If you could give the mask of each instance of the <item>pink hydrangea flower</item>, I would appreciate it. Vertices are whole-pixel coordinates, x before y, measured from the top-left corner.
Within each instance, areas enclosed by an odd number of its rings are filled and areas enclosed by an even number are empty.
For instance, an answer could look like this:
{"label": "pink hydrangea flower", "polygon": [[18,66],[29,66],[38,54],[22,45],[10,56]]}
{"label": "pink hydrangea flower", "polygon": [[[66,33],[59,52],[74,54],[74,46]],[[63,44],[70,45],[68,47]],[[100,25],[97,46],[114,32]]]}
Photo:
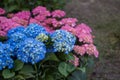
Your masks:
{"label": "pink hydrangea flower", "polygon": [[75,18],[65,18],[61,20],[61,23],[64,25],[69,25],[73,27],[77,24],[75,23],[79,21]]}
{"label": "pink hydrangea flower", "polygon": [[81,33],[88,33],[88,34],[92,32],[91,28],[85,24],[83,23],[80,24],[75,27],[75,28],[77,31],[79,35],[79,31]]}
{"label": "pink hydrangea flower", "polygon": [[0,36],[5,36],[8,30],[14,27],[16,27],[20,25],[10,19],[8,19],[4,17],[0,17]]}
{"label": "pink hydrangea flower", "polygon": [[5,36],[6,34],[6,32],[2,31],[0,31],[0,36]]}
{"label": "pink hydrangea flower", "polygon": [[21,19],[28,20],[30,16],[30,11],[23,11],[19,12],[15,14],[14,13],[14,17],[17,17]]}
{"label": "pink hydrangea flower", "polygon": [[54,18],[49,18],[47,19],[43,22],[49,25],[53,25],[50,27],[56,28],[60,27],[62,25],[60,21],[58,21]]}
{"label": "pink hydrangea flower", "polygon": [[56,28],[60,27],[62,25],[60,21],[58,21],[55,19],[53,19],[52,22],[53,27]]}
{"label": "pink hydrangea flower", "polygon": [[46,7],[40,6],[38,6],[32,10],[32,12],[35,16],[36,15],[42,12],[42,11],[46,11],[47,10]]}
{"label": "pink hydrangea flower", "polygon": [[44,17],[49,16],[51,15],[49,11],[44,7],[40,6],[37,7],[32,10],[33,15],[34,15],[46,16]]}
{"label": "pink hydrangea flower", "polygon": [[54,20],[54,18],[49,18],[45,20],[44,19],[44,23],[48,24],[52,24],[52,20]]}
{"label": "pink hydrangea flower", "polygon": [[5,14],[5,10],[1,8],[0,9],[0,15],[1,15]]}
{"label": "pink hydrangea flower", "polygon": [[90,34],[81,33],[76,35],[79,39],[80,42],[87,43],[93,43],[93,36]]}
{"label": "pink hydrangea flower", "polygon": [[76,29],[68,25],[63,26],[61,28],[62,30],[66,30],[66,31],[70,32],[75,35],[76,33]]}
{"label": "pink hydrangea flower", "polygon": [[47,18],[44,16],[38,15],[33,18],[36,19],[37,21],[41,21],[40,22],[45,20]]}
{"label": "pink hydrangea flower", "polygon": [[64,17],[66,13],[64,11],[60,10],[56,10],[51,13],[53,18],[54,17],[60,18]]}
{"label": "pink hydrangea flower", "polygon": [[33,18],[30,18],[30,23],[34,23],[41,24],[39,21]]}
{"label": "pink hydrangea flower", "polygon": [[27,26],[28,22],[28,20],[21,19],[18,17],[14,17],[11,19],[14,23],[15,22],[18,24],[25,26]]}
{"label": "pink hydrangea flower", "polygon": [[84,46],[75,45],[74,48],[75,53],[77,53],[79,55],[83,56],[85,54],[86,50]]}
{"label": "pink hydrangea flower", "polygon": [[78,57],[74,55],[74,60],[70,60],[70,61],[75,67],[79,66],[79,58]]}
{"label": "pink hydrangea flower", "polygon": [[97,49],[95,48],[97,47],[92,44],[86,44],[84,45],[86,49],[86,53],[89,55],[93,55],[97,58],[99,55],[99,53]]}
{"label": "pink hydrangea flower", "polygon": [[0,23],[6,20],[8,18],[1,16],[0,17]]}

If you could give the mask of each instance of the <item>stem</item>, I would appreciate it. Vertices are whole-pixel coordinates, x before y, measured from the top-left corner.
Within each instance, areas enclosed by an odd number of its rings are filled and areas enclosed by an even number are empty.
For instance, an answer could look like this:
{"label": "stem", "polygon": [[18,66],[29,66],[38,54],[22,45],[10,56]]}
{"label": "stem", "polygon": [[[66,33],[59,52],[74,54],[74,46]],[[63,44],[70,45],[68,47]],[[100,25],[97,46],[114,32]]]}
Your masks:
{"label": "stem", "polygon": [[39,80],[38,71],[37,65],[35,64],[34,63],[35,73],[36,71],[36,76],[35,80]]}
{"label": "stem", "polygon": [[32,13],[31,9],[30,11],[30,14],[27,25],[29,25]]}
{"label": "stem", "polygon": [[26,25],[29,25],[30,21],[31,18],[33,14],[32,11],[35,6],[35,3],[37,3],[37,0],[35,0],[33,3],[29,2],[30,6],[32,6],[32,8],[30,10],[30,15],[28,20],[28,24]]}

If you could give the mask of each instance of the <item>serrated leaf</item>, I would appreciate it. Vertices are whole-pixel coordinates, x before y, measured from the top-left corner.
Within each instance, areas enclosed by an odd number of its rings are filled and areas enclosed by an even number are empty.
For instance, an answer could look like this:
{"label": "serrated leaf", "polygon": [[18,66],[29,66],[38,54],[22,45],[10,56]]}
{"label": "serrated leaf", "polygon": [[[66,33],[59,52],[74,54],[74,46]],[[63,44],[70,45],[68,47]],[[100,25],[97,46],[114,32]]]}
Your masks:
{"label": "serrated leaf", "polygon": [[75,70],[75,68],[72,64],[68,64],[64,62],[62,62],[61,64],[60,62],[58,69],[60,73],[66,77],[73,71]]}
{"label": "serrated leaf", "polygon": [[58,69],[60,73],[66,77],[68,76],[67,68],[67,64],[65,62],[61,62],[63,63],[60,63]]}
{"label": "serrated leaf", "polygon": [[15,71],[17,71],[23,68],[24,64],[24,63],[18,60],[15,60],[15,68],[14,66]]}
{"label": "serrated leaf", "polygon": [[15,76],[15,72],[12,72],[8,69],[6,69],[2,71],[2,76],[6,79],[7,79],[11,78]]}

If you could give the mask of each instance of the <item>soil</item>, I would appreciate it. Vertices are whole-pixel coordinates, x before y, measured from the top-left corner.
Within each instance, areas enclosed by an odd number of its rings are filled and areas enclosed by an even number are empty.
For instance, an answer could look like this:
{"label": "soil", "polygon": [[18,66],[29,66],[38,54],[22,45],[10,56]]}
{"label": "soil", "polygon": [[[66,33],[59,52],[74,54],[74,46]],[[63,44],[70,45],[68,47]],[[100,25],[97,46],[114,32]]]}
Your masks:
{"label": "soil", "polygon": [[119,59],[120,53],[120,37],[117,36],[120,36],[120,0],[70,0],[66,5],[64,9],[67,13],[67,16],[70,17],[76,17],[79,21],[79,23],[83,22],[88,24],[93,30],[93,34],[96,36],[95,41],[95,45],[97,46],[100,53],[100,55],[99,59],[97,59],[94,69],[93,73],[89,79],[90,80],[120,80],[120,57]]}

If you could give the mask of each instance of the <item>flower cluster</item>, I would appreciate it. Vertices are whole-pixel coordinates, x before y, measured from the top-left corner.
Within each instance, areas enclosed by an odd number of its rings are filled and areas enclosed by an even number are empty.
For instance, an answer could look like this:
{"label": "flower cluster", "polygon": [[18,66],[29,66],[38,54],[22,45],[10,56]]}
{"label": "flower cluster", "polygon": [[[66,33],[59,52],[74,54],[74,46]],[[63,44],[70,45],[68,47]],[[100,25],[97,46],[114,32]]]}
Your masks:
{"label": "flower cluster", "polygon": [[11,19],[9,19],[5,17],[0,16],[0,36],[6,36],[7,31],[17,26],[19,26],[21,25],[15,22]]}
{"label": "flower cluster", "polygon": [[[14,57],[21,61],[25,63],[29,63],[34,64],[44,59],[46,54],[46,53],[51,52],[65,52],[67,54],[71,51],[73,50],[76,39],[75,36],[68,32],[63,30],[56,30],[55,32],[51,33],[47,32],[44,27],[41,26],[37,24],[33,23],[29,24],[26,28],[22,26],[21,26],[14,28],[10,29],[7,34],[8,38],[7,42],[6,40],[4,46],[3,47],[3,43],[0,43],[1,45],[0,49],[1,53],[0,56],[1,54],[1,61],[3,58],[2,58],[5,54],[6,55],[8,56],[4,57],[5,58],[13,60],[12,59],[11,57]],[[47,44],[46,43],[48,39],[51,39],[51,42]],[[2,67],[3,66],[1,69],[5,67],[4,65],[2,65],[3,61],[1,63]],[[13,66],[13,62],[12,60],[11,63],[7,63],[10,64],[11,64],[10,66],[12,65]],[[46,46],[49,44],[50,47],[51,45],[51,48]],[[7,64],[6,62],[6,66],[7,66]],[[9,67],[11,68],[12,68],[12,67]],[[52,43],[54,44],[51,44]],[[51,50],[53,51],[50,51]]]}
{"label": "flower cluster", "polygon": [[[21,11],[17,13],[13,14],[8,14],[7,18],[2,15],[3,14],[6,12],[4,10],[0,8],[0,36],[7,36],[8,38],[4,45],[6,44],[10,45],[7,47],[10,47],[8,52],[10,54],[7,59],[11,59],[11,56],[16,58],[22,61],[22,62],[35,64],[36,63],[44,59],[46,54],[47,53],[51,52],[55,53],[59,52],[60,53],[64,53],[66,54],[71,53],[74,55],[75,59],[73,61],[69,61],[72,62],[75,66],[79,66],[79,56],[86,56],[84,55],[94,56],[97,58],[99,54],[93,42],[94,36],[90,33],[92,33],[92,31],[90,27],[84,23],[78,24],[77,22],[79,21],[75,18],[67,18],[65,17],[66,13],[64,11],[60,10],[56,10],[51,12],[44,7],[40,6],[39,6],[35,8],[30,12],[31,11]],[[1,51],[0,57],[1,61],[0,65],[3,65],[2,57],[4,56],[2,52]],[[6,53],[8,49],[6,49],[5,48],[4,53]],[[4,50],[3,49],[2,46],[0,51]],[[14,63],[13,62],[12,60],[10,64]],[[1,69],[5,67],[4,65]],[[4,43],[0,43],[0,45],[2,44]]]}
{"label": "flower cluster", "polygon": [[13,62],[14,64],[13,58],[12,60],[10,53],[11,55],[12,48],[11,50],[10,45],[6,44],[4,44],[0,43],[0,70],[2,70],[4,68],[8,67],[10,70],[13,66]]}
{"label": "flower cluster", "polygon": [[65,52],[67,54],[71,51],[72,51],[73,48],[76,40],[75,36],[74,36],[70,33],[66,31],[62,30],[57,30],[51,34],[51,37],[54,44],[53,43],[54,49],[54,51],[57,52]]}
{"label": "flower cluster", "polygon": [[29,24],[31,25],[27,26],[27,28],[25,28],[22,26],[14,28],[13,28],[9,30],[7,36],[8,34],[8,40],[5,42],[7,43],[11,45],[11,46],[14,50],[12,54],[13,56],[18,58],[20,60],[26,63],[30,62],[31,63],[33,64],[38,62],[43,59],[44,59],[46,51],[46,49],[45,44],[37,40],[36,41],[36,36],[40,34],[41,33],[46,33],[46,30],[42,27],[37,24]]}
{"label": "flower cluster", "polygon": [[46,48],[44,44],[43,43],[31,38],[28,38],[26,39],[22,42],[20,47],[19,48],[17,52],[17,58],[22,61],[26,63],[30,62],[30,63],[34,64],[40,61],[41,60],[43,60],[45,58]]}

